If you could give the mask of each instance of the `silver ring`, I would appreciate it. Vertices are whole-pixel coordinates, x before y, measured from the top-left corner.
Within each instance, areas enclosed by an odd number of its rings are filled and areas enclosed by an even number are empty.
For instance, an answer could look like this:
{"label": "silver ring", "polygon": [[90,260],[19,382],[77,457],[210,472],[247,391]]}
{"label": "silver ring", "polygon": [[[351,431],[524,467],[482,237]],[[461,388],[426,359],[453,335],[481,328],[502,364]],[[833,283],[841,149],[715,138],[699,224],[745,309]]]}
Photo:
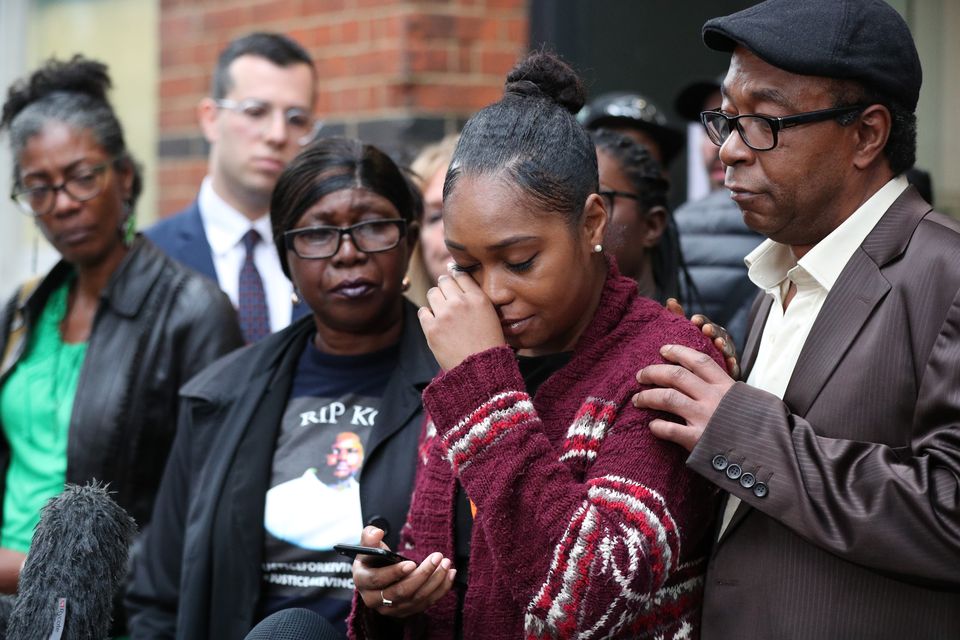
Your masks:
{"label": "silver ring", "polygon": [[383,590],[380,591],[381,599],[381,606],[386,607],[390,607],[394,605],[393,601],[385,598],[383,592]]}

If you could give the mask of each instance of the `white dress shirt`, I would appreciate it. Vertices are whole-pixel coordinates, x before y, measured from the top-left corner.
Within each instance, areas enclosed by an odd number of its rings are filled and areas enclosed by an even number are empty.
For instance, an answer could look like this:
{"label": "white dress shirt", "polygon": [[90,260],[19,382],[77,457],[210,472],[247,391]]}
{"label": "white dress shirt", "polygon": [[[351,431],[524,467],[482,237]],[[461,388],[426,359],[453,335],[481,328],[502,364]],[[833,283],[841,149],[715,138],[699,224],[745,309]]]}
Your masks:
{"label": "white dress shirt", "polygon": [[254,262],[263,283],[269,314],[271,331],[275,332],[290,325],[292,310],[292,284],[283,273],[273,239],[269,213],[251,222],[248,218],[228,204],[214,191],[211,178],[207,176],[202,183],[198,199],[201,220],[210,246],[219,285],[236,307],[238,303],[240,272],[247,253],[242,240],[249,229],[254,228],[262,238],[254,247]]}
{"label": "white dress shirt", "polygon": [[[907,178],[900,176],[891,180],[866,201],[844,222],[797,260],[790,246],[767,239],[745,258],[750,280],[774,298],[763,331],[756,358],[747,381],[749,385],[769,392],[782,399],[808,335],[828,295],[848,262],[887,210],[908,186]],[[741,501],[734,496],[729,495],[724,512],[720,532],[721,537]],[[792,283],[796,286],[796,292],[785,311],[782,305]]]}

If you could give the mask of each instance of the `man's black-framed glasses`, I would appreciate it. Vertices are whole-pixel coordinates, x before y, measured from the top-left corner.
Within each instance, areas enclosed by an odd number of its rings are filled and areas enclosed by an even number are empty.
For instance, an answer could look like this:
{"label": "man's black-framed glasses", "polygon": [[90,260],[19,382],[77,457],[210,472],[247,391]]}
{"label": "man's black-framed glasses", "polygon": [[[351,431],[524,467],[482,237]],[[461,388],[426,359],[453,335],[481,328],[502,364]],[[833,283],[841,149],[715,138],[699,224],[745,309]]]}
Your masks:
{"label": "man's black-framed glasses", "polygon": [[867,105],[844,106],[779,117],[751,114],[733,116],[725,114],[719,110],[703,111],[699,116],[710,140],[718,146],[722,146],[736,128],[747,147],[757,151],[764,151],[774,149],[778,143],[778,134],[781,130],[799,125],[824,121],[837,118],[863,110]]}
{"label": "man's black-framed glasses", "polygon": [[62,190],[76,202],[86,202],[98,196],[103,190],[105,183],[105,174],[113,161],[106,161],[95,165],[77,170],[64,179],[59,185],[45,184],[30,187],[22,186],[14,189],[10,197],[24,213],[34,216],[43,216],[52,212],[55,207],[58,192]]}
{"label": "man's black-framed glasses", "polygon": [[302,259],[323,259],[332,257],[338,252],[344,235],[349,236],[356,249],[364,253],[375,253],[387,251],[396,247],[406,232],[406,221],[402,219],[384,219],[361,222],[347,227],[317,226],[291,230],[283,234],[286,248],[295,252]]}

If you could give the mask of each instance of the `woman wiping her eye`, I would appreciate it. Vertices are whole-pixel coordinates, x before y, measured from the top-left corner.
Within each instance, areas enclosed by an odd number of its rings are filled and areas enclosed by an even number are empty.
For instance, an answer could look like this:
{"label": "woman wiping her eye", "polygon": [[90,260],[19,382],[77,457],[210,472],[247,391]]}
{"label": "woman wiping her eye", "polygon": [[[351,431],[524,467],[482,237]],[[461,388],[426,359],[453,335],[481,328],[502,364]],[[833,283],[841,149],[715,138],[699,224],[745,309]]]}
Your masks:
{"label": "woman wiping her eye", "polygon": [[[484,638],[579,638],[696,637],[709,528],[717,492],[684,468],[685,451],[657,440],[646,428],[654,413],[634,411],[629,398],[640,388],[633,374],[641,366],[665,362],[659,351],[664,344],[685,344],[720,362],[720,356],[694,326],[638,294],[635,281],[622,277],[602,247],[608,212],[599,191],[596,149],[572,116],[584,102],[582,87],[571,69],[550,54],[532,54],[508,75],[504,99],[480,111],[465,127],[446,178],[443,211],[446,243],[456,265],[428,293],[429,304],[418,312],[428,343],[443,371],[423,393],[430,420],[422,435],[414,496],[397,551],[414,561],[376,569],[359,558],[352,567],[358,593],[350,632],[357,638]],[[381,545],[382,533],[368,526],[361,544]]]}

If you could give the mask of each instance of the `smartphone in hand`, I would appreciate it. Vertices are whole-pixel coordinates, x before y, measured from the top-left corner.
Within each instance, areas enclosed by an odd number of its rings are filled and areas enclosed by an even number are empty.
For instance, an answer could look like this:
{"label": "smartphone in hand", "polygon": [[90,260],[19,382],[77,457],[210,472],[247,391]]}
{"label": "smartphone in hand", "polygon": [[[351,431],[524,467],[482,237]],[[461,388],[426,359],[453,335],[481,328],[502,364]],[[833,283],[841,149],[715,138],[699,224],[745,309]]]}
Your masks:
{"label": "smartphone in hand", "polygon": [[395,552],[386,549],[356,545],[338,544],[333,547],[335,551],[354,560],[359,555],[364,556],[364,562],[373,567],[383,567],[409,560],[409,559]]}

